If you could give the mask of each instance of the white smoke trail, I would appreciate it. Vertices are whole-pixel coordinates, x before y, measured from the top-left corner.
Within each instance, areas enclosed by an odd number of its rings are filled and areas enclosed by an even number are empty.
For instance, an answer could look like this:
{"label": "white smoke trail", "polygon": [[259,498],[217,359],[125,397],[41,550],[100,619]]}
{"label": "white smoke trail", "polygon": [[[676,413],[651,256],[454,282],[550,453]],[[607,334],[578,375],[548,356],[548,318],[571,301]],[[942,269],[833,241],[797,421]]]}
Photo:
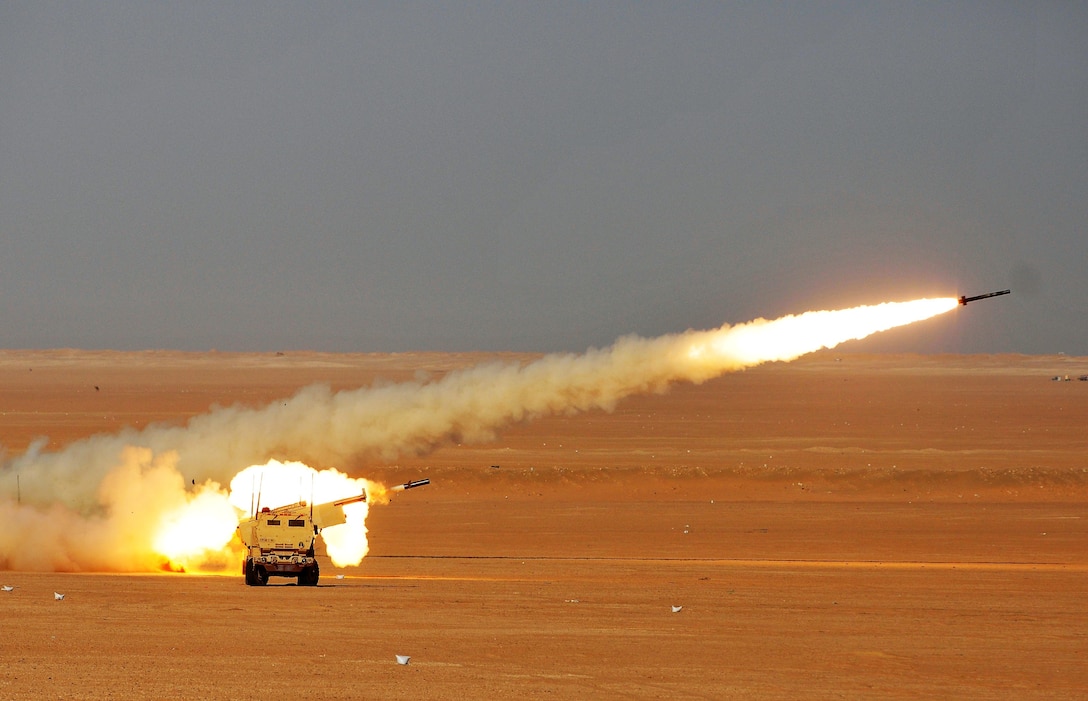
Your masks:
{"label": "white smoke trail", "polygon": [[[954,297],[814,312],[705,331],[693,331],[651,339],[625,336],[606,349],[592,349],[582,355],[552,354],[525,365],[490,364],[454,372],[432,383],[417,382],[336,392],[314,385],[287,399],[259,409],[225,408],[196,417],[184,426],[158,426],[87,438],[53,454],[30,451],[7,464],[2,471],[20,475],[22,506],[14,505],[14,480],[0,480],[0,567],[39,567],[45,560],[69,568],[143,569],[137,558],[119,558],[129,566],[121,568],[84,553],[89,549],[54,530],[63,513],[106,532],[101,538],[125,527],[111,489],[148,494],[163,489],[159,472],[166,460],[176,477],[170,498],[189,498],[185,483],[227,482],[241,469],[276,457],[330,466],[356,456],[375,455],[389,461],[402,454],[421,454],[450,441],[478,442],[491,439],[501,426],[545,415],[611,408],[620,400],[634,394],[662,391],[675,382],[701,382],[729,371],[768,362],[786,360],[940,314],[957,306]],[[19,557],[29,537],[41,541],[41,555],[29,566]],[[142,451],[132,467],[132,448]],[[113,479],[116,470],[126,471],[124,479]],[[60,554],[46,556],[51,543]]]}

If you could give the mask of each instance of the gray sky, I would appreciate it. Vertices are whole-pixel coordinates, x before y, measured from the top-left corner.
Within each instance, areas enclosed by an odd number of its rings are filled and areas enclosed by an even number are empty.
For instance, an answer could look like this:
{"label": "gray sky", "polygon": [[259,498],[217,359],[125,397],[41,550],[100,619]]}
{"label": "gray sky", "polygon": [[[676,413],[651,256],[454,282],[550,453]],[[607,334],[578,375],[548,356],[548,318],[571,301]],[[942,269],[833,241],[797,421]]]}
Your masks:
{"label": "gray sky", "polygon": [[4,2],[0,17],[0,347],[156,348],[242,350],[583,350],[631,332],[649,336],[814,309],[1014,288],[1012,294],[850,348],[861,350],[1088,354],[1088,6],[1084,3],[382,3],[105,2],[88,3]]}

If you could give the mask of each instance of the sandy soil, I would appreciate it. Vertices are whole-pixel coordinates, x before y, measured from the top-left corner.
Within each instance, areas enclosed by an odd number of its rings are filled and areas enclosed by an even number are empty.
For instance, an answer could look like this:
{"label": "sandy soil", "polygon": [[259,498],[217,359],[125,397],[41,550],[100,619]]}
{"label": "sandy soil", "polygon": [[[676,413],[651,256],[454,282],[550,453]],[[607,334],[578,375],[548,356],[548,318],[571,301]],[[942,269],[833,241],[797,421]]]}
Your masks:
{"label": "sandy soil", "polygon": [[[1088,382],[1052,382],[1051,376],[1088,374],[1088,358],[1010,356],[870,356],[826,353],[622,402],[614,412],[545,418],[510,427],[487,445],[454,445],[391,465],[358,463],[339,467],[389,484],[426,476],[433,482],[370,511],[371,554],[359,567],[336,571],[326,560],[320,587],[245,587],[240,576],[122,575],[0,572],[0,626],[0,698],[429,699],[1086,698],[1088,686]],[[17,456],[42,435],[51,451],[83,436],[156,422],[180,423],[214,405],[262,405],[317,381],[341,388],[442,373],[482,359],[471,355],[182,354],[3,350],[0,354],[0,444]]]}

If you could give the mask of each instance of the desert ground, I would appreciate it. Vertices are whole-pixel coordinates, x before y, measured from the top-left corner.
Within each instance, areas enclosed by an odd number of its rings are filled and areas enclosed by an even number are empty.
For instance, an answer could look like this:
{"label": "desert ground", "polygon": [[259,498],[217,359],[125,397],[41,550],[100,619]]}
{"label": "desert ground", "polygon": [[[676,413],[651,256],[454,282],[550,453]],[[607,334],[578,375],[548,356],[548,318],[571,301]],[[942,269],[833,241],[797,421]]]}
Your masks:
{"label": "desert ground", "polygon": [[[1080,699],[1088,697],[1088,402],[1088,359],[1059,356],[923,356],[822,352],[788,364],[774,363],[622,402],[613,410],[541,418],[506,427],[491,442],[447,445],[425,455],[334,466],[389,485],[426,476],[433,483],[370,508],[370,555],[357,567],[338,570],[323,560],[321,585],[313,589],[274,579],[269,587],[245,587],[239,570],[221,576],[0,571],[0,637],[0,699],[722,699],[869,698]],[[87,436],[155,423],[181,423],[216,406],[263,406],[316,382],[338,389],[442,374],[483,360],[521,362],[518,355],[0,351],[0,440],[9,459],[42,437],[47,451]]]}

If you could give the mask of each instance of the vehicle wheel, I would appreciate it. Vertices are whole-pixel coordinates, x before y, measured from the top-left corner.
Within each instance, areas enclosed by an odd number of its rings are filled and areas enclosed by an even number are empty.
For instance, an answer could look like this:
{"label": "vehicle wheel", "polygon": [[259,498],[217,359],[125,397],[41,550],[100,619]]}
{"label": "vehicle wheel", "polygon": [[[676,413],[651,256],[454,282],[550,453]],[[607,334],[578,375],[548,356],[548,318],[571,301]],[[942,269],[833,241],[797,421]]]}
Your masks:
{"label": "vehicle wheel", "polygon": [[252,558],[247,558],[244,563],[243,568],[246,586],[256,586],[256,580]]}
{"label": "vehicle wheel", "polygon": [[269,577],[268,573],[263,566],[257,566],[255,574],[255,584],[258,586],[263,586],[267,584]]}

